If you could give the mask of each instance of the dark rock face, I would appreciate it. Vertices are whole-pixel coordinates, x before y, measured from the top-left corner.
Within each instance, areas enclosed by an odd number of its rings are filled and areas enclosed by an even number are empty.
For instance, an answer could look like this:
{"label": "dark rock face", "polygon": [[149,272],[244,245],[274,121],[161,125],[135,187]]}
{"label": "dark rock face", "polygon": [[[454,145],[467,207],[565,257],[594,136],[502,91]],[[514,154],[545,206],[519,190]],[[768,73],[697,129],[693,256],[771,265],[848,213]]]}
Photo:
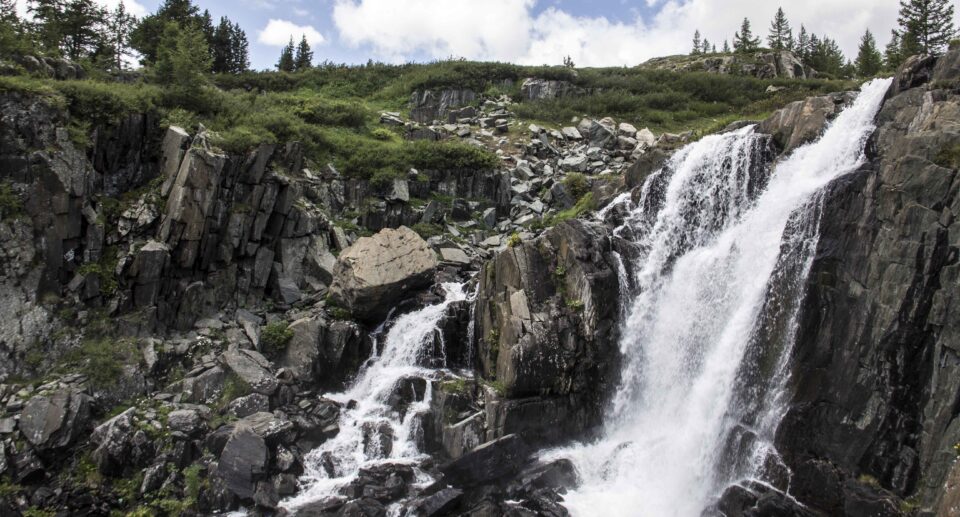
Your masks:
{"label": "dark rock face", "polygon": [[[943,491],[957,455],[953,445],[960,441],[957,401],[960,397],[960,360],[957,288],[960,277],[957,218],[960,213],[958,162],[948,154],[960,144],[960,95],[938,86],[957,72],[954,64],[960,52],[954,51],[933,68],[933,59],[910,59],[903,67],[878,118],[878,128],[870,144],[871,160],[858,172],[836,180],[828,189],[816,258],[812,268],[792,365],[793,402],[778,433],[778,446],[793,474],[790,491],[801,503],[831,515],[898,515],[885,492],[918,502],[922,508],[935,509],[942,498],[956,497]],[[923,86],[924,76],[933,80]]]}
{"label": "dark rock face", "polygon": [[497,383],[508,399],[487,408],[489,425],[494,431],[491,438],[518,432],[534,442],[574,436],[599,423],[603,403],[618,361],[616,317],[618,288],[616,274],[610,258],[610,242],[603,227],[579,221],[570,221],[558,225],[539,239],[505,249],[482,269],[477,299],[476,318],[477,361],[485,377]]}

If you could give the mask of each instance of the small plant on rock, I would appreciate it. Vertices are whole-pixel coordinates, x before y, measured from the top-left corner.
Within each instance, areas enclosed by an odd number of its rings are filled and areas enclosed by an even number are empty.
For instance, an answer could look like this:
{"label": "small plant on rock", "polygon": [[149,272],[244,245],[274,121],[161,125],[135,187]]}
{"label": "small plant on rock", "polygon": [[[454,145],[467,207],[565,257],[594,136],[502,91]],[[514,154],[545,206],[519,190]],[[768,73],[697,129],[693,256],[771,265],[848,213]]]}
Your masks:
{"label": "small plant on rock", "polygon": [[514,232],[514,233],[510,235],[507,241],[508,246],[512,248],[517,246],[522,243],[522,239],[518,233]]}
{"label": "small plant on rock", "polygon": [[284,321],[277,321],[269,323],[265,326],[260,338],[260,343],[262,351],[266,354],[271,356],[275,356],[283,352],[293,336],[293,331],[289,329],[288,323]]}

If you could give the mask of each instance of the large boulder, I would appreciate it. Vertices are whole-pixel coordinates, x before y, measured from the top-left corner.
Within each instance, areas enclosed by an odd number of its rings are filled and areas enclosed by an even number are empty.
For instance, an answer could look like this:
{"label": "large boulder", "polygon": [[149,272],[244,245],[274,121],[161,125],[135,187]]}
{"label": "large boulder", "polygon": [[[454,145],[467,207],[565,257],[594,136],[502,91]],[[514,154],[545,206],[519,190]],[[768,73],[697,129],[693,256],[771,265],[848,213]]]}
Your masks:
{"label": "large boulder", "polygon": [[438,262],[435,251],[415,232],[404,226],[397,229],[385,229],[373,236],[362,238],[341,253],[334,269],[333,282],[330,289],[330,295],[337,304],[349,309],[355,317],[365,320],[375,320],[382,317],[411,290],[423,287],[429,284]]}
{"label": "large boulder", "polygon": [[309,317],[296,320],[290,324],[289,329],[293,335],[280,358],[276,362],[277,367],[286,368],[299,380],[307,382],[316,382],[325,385],[334,385],[355,372],[359,365],[366,357],[361,333],[358,325],[354,322],[342,321],[328,321],[319,317]]}
{"label": "large boulder", "polygon": [[91,396],[67,389],[63,389],[48,395],[39,395],[30,399],[22,410],[19,425],[19,429],[24,439],[38,449],[60,449],[66,447],[79,437],[89,431],[90,423]]}
{"label": "large boulder", "polygon": [[804,144],[808,143],[818,138],[826,128],[829,122],[854,100],[855,94],[851,92],[815,97],[811,97],[801,101],[796,101],[777,111],[759,124],[757,130],[762,133],[770,134],[784,153],[789,152]]}

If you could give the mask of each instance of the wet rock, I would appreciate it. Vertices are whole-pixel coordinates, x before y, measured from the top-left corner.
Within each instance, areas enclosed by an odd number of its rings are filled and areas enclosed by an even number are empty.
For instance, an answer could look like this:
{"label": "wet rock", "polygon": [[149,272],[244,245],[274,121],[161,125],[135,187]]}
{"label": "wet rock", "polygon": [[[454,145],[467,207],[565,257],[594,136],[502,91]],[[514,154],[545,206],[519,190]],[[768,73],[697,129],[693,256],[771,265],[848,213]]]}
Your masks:
{"label": "wet rock", "polygon": [[277,367],[288,368],[298,380],[309,382],[315,382],[324,385],[334,385],[352,374],[365,358],[368,349],[364,347],[359,326],[353,322],[343,321],[331,321],[318,317],[309,317],[292,322],[289,328],[294,335],[281,356],[276,362]]}
{"label": "wet rock", "polygon": [[433,517],[447,514],[456,508],[459,504],[463,495],[463,491],[459,489],[451,487],[447,487],[442,489],[431,495],[417,498],[407,506],[409,515],[420,517]]}
{"label": "wet rock", "polygon": [[518,472],[530,451],[526,443],[517,435],[509,435],[484,444],[455,460],[445,465],[441,469],[447,479],[459,486],[468,487],[482,484],[514,474]]}
{"label": "wet rock", "polygon": [[435,254],[423,239],[409,228],[401,227],[395,230],[385,229],[372,237],[363,237],[340,254],[334,273],[334,279],[329,294],[336,303],[351,310],[353,315],[364,320],[376,320],[383,317],[390,308],[410,291],[427,285],[438,262]]}

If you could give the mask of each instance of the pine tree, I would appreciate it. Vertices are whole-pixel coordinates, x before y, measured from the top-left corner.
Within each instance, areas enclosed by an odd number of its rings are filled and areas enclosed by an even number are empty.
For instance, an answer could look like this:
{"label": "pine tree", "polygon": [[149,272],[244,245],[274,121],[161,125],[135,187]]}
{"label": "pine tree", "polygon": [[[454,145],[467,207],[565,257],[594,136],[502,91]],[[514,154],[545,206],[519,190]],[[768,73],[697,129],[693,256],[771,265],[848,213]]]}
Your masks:
{"label": "pine tree", "polygon": [[16,10],[17,2],[16,0],[0,0],[0,23],[5,23],[13,25],[18,25],[20,21]]}
{"label": "pine tree", "polygon": [[793,38],[792,31],[782,8],[778,8],[774,19],[771,23],[771,26],[767,40],[771,49],[776,50],[785,50],[791,48]]}
{"label": "pine tree", "polygon": [[739,32],[735,33],[734,38],[733,47],[736,52],[743,53],[748,53],[756,51],[759,47],[759,38],[755,38],[752,33],[749,18],[744,18]]}
{"label": "pine tree", "polygon": [[939,55],[943,53],[950,41],[956,34],[953,23],[954,15],[954,8],[952,0],[901,0],[898,21],[901,28],[901,54],[906,55],[920,54]]}
{"label": "pine tree", "polygon": [[105,39],[107,40],[112,54],[111,66],[118,70],[124,69],[124,58],[132,54],[130,47],[130,34],[134,28],[137,22],[136,17],[127,13],[124,3],[121,1],[115,9],[108,15],[107,19]]}
{"label": "pine tree", "polygon": [[289,43],[283,48],[277,65],[277,69],[282,72],[291,72],[295,70],[294,53],[294,46],[293,39],[291,36]]}
{"label": "pine tree", "polygon": [[895,30],[891,30],[891,39],[885,48],[884,59],[884,68],[888,71],[895,71],[900,65],[904,59],[901,50],[901,40],[899,32]]}
{"label": "pine tree", "polygon": [[[567,55],[563,60],[563,66],[567,68],[571,68],[572,69],[576,67],[575,63],[571,56]],[[372,60],[370,60],[370,66],[372,66]]]}
{"label": "pine tree", "polygon": [[717,48],[715,44],[713,44],[711,48],[711,53],[716,54],[717,52]]}
{"label": "pine tree", "polygon": [[227,17],[221,17],[219,23],[214,31],[210,47],[213,55],[212,68],[212,73],[231,73],[233,64],[233,57],[232,34],[233,26]]}
{"label": "pine tree", "polygon": [[16,0],[0,0],[0,57],[10,57],[26,49],[29,45],[27,38],[24,37],[22,24],[16,10]]}
{"label": "pine tree", "polygon": [[130,36],[131,46],[142,55],[142,61],[147,64],[154,63],[158,58],[158,49],[159,43],[166,31],[167,23],[172,22],[183,28],[189,25],[200,25],[202,20],[197,6],[193,5],[192,0],[165,0],[154,14],[144,17],[132,32]]}
{"label": "pine tree", "polygon": [[154,80],[167,87],[166,94],[170,96],[172,102],[185,108],[200,111],[204,111],[204,88],[208,83],[207,75],[212,65],[212,60],[204,33],[195,25],[189,24],[181,28],[174,22],[168,22],[157,46],[157,59],[153,70]]}
{"label": "pine tree", "polygon": [[813,33],[810,37],[810,53],[805,64],[822,73],[833,76],[839,76],[843,74],[846,60],[836,42],[828,37],[823,37],[822,40]]}
{"label": "pine tree", "polygon": [[65,4],[65,0],[29,0],[28,11],[33,17],[32,27],[41,48],[48,53],[60,56],[62,37],[62,21]]}
{"label": "pine tree", "polygon": [[701,35],[699,31],[700,30],[696,30],[694,34],[693,41],[693,47],[690,53],[692,55],[696,55],[702,53],[702,46]]}
{"label": "pine tree", "polygon": [[879,73],[882,67],[882,56],[876,45],[875,37],[867,29],[861,39],[855,64],[857,74],[863,77],[871,77]]}
{"label": "pine tree", "polygon": [[710,42],[705,38],[704,37],[701,47],[701,53],[703,54],[707,54],[711,52],[710,48],[711,48]]}
{"label": "pine tree", "polygon": [[798,57],[801,61],[805,60],[809,57],[810,45],[809,37],[805,28],[802,24],[801,28],[796,42],[794,46],[794,50]]}
{"label": "pine tree", "polygon": [[731,52],[730,46],[727,40],[724,40],[723,47],[722,46],[723,53],[727,53],[727,54]]}
{"label": "pine tree", "polygon": [[71,0],[66,4],[60,19],[60,32],[63,39],[61,43],[70,59],[76,60],[89,55],[101,46],[101,31],[106,23],[106,11],[91,0]]}
{"label": "pine tree", "polygon": [[296,49],[293,66],[295,71],[302,71],[312,68],[313,53],[307,40],[303,34],[301,40]]}
{"label": "pine tree", "polygon": [[241,73],[249,70],[249,44],[245,33],[241,28],[238,23],[234,23],[231,32],[231,53],[232,60],[230,70],[233,73]]}

